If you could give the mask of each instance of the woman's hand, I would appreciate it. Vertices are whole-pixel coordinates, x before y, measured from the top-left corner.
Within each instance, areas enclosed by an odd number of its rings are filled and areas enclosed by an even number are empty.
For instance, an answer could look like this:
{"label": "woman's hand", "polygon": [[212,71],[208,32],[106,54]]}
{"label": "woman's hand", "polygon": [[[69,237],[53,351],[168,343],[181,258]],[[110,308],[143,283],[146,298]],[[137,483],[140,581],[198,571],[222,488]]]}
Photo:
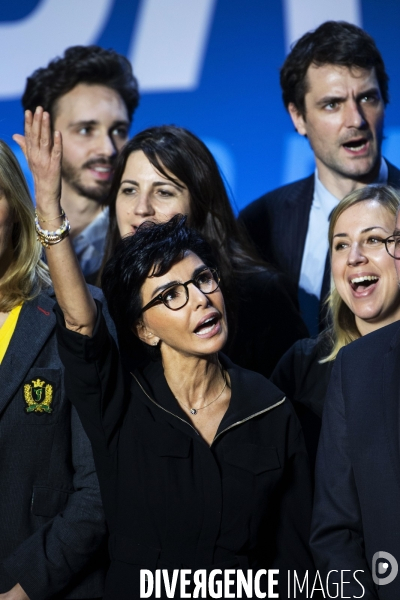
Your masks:
{"label": "woman's hand", "polygon": [[20,146],[26,157],[34,179],[36,202],[38,213],[46,218],[53,218],[60,214],[62,142],[60,131],[55,131],[53,136],[50,125],[50,115],[38,106],[33,116],[30,110],[25,111],[25,137],[16,133],[13,137],[14,141]]}
{"label": "woman's hand", "polygon": [[[60,197],[61,193],[61,175],[62,141],[60,132],[55,131],[53,136],[50,125],[50,115],[38,106],[33,116],[30,111],[25,111],[25,136],[15,135],[13,137],[25,154],[35,182],[36,206],[40,225],[46,229],[50,228],[56,230],[64,219],[61,215]],[[74,330],[85,335],[91,335],[96,318],[97,309],[85,282],[68,234],[60,242],[46,248],[46,256],[56,296],[64,315],[67,328]]]}

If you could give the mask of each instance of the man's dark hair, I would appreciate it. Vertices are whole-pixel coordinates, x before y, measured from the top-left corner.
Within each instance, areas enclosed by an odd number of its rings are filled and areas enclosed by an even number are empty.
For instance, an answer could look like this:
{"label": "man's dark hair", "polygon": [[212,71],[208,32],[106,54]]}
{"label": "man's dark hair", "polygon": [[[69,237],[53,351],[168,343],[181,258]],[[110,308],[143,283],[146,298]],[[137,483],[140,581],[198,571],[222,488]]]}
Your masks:
{"label": "man's dark hair", "polygon": [[356,67],[369,70],[375,69],[376,74],[384,104],[389,103],[388,86],[389,80],[382,57],[372,37],[359,27],[343,21],[326,21],[314,31],[306,33],[296,43],[287,57],[280,71],[280,79],[283,101],[287,109],[289,103],[293,103],[302,116],[305,117],[305,95],[308,91],[307,70],[311,64],[318,66],[329,64],[343,66],[350,68]]}
{"label": "man's dark hair", "polygon": [[84,83],[90,85],[102,85],[110,88],[117,92],[125,103],[130,121],[139,101],[138,83],[133,74],[131,65],[127,58],[111,49],[107,50],[95,45],[89,46],[74,46],[67,49],[62,58],[58,57],[50,62],[47,67],[37,69],[27,80],[25,91],[22,98],[23,109],[34,112],[37,106],[41,106],[50,113],[53,122],[55,117],[54,112],[56,102],[59,98],[73,89],[77,84]]}
{"label": "man's dark hair", "polygon": [[130,331],[140,317],[142,309],[141,287],[148,276],[158,277],[167,273],[173,264],[183,259],[187,251],[191,251],[204,261],[205,265],[212,268],[217,266],[211,247],[195,230],[185,226],[186,216],[176,215],[169,221],[161,224],[146,222],[140,226],[135,234],[123,238],[116,247],[112,257],[105,266],[102,277],[102,289],[108,305],[109,311],[116,325],[118,332],[123,335]]}

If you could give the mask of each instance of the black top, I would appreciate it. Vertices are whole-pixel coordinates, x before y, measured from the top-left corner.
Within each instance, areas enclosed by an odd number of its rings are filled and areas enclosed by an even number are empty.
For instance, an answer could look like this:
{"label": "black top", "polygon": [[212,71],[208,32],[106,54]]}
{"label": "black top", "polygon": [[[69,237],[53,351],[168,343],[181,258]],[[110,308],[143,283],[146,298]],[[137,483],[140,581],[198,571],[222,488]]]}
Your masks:
{"label": "black top", "polygon": [[281,597],[286,598],[287,569],[296,569],[299,574],[313,567],[308,547],[311,494],[308,462],[301,429],[290,404],[279,390],[262,376],[237,367],[224,356],[219,357],[230,377],[232,392],[230,405],[210,447],[201,437],[180,408],[166,382],[161,363],[154,362],[135,372],[126,386],[115,345],[108,333],[100,309],[92,339],[65,329],[60,312],[58,334],[61,357],[66,368],[66,387],[92,443],[110,534],[111,567],[107,577],[104,600],[122,600],[139,596],[139,568],[188,568],[193,570],[210,566],[224,568],[279,568]]}
{"label": "black top", "polygon": [[303,428],[307,448],[310,458],[311,464],[314,465],[318,443],[324,402],[334,361],[321,364],[319,361],[330,353],[331,347],[326,335],[321,334],[318,338],[309,338],[297,341],[283,356],[274,370],[271,377],[271,381],[284,392],[293,403]]}
{"label": "black top", "polygon": [[229,335],[233,342],[229,341],[224,351],[234,362],[242,367],[255,371],[269,378],[281,357],[292,345],[295,341],[308,336],[308,331],[301,317],[295,300],[296,291],[290,280],[284,275],[274,270],[267,270],[257,273],[253,273],[242,277],[237,285],[238,301],[237,321],[236,331]]}

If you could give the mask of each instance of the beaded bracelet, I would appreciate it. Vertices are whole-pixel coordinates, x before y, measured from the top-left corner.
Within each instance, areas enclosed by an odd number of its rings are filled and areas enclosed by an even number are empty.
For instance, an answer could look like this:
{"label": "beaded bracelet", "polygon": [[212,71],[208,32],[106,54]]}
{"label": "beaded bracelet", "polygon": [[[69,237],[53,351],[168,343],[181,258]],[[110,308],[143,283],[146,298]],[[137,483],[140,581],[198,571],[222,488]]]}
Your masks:
{"label": "beaded bracelet", "polygon": [[62,241],[65,237],[69,235],[70,229],[70,223],[64,212],[64,218],[62,223],[59,228],[54,231],[45,230],[40,227],[39,222],[39,218],[37,213],[35,210],[35,227],[38,241],[46,248],[48,248],[52,245],[54,245]]}
{"label": "beaded bracelet", "polygon": [[42,223],[55,221],[57,219],[65,216],[65,213],[63,209],[61,207],[61,214],[51,219],[46,219],[42,216],[41,216],[36,209],[35,214]]}

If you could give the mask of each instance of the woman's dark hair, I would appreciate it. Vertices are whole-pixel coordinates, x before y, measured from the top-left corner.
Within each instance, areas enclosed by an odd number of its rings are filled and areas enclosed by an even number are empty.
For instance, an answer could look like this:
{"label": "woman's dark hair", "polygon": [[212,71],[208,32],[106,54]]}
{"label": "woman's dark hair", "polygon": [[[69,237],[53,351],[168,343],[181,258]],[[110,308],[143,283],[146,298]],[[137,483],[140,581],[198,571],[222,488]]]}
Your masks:
{"label": "woman's dark hair", "polygon": [[145,222],[138,229],[135,235],[127,236],[118,243],[112,257],[105,266],[102,277],[102,289],[107,302],[110,314],[114,321],[120,335],[130,335],[132,328],[140,317],[142,310],[142,303],[141,288],[147,277],[159,277],[169,271],[173,264],[184,258],[185,253],[190,251],[197,255],[209,267],[216,268],[217,264],[210,246],[196,231],[185,226],[186,217],[181,215],[175,215],[170,221],[160,224]]}
{"label": "woman's dark hair", "polygon": [[314,31],[306,33],[296,43],[287,57],[280,71],[280,80],[283,101],[287,109],[289,103],[293,103],[301,115],[305,118],[305,95],[307,91],[307,70],[311,64],[318,66],[329,64],[343,66],[350,68],[375,69],[376,74],[384,104],[389,103],[388,86],[389,78],[385,70],[385,66],[381,55],[372,37],[362,29],[352,24],[341,21],[327,21],[321,25]]}
{"label": "woman's dark hair", "polygon": [[54,110],[57,100],[80,83],[91,85],[102,85],[110,88],[117,92],[125,103],[130,121],[139,101],[138,83],[133,74],[131,65],[128,59],[111,49],[104,49],[98,46],[92,45],[90,46],[73,46],[66,50],[63,57],[58,57],[51,61],[47,67],[37,69],[27,80],[25,91],[22,98],[22,103],[24,110],[30,109],[33,113],[37,106],[41,106],[50,113],[53,122],[55,117]]}
{"label": "woman's dark hair", "polygon": [[211,246],[219,262],[221,274],[227,293],[231,296],[237,276],[265,269],[266,265],[257,256],[246,234],[236,220],[216,161],[204,143],[188,130],[171,125],[150,128],[134,136],[123,149],[116,163],[115,172],[109,196],[110,222],[103,265],[110,259],[120,238],[116,218],[116,200],[123,173],[130,154],[136,151],[142,151],[150,162],[161,174],[175,183],[181,182],[188,188],[191,212],[189,219],[189,225],[197,230]]}

